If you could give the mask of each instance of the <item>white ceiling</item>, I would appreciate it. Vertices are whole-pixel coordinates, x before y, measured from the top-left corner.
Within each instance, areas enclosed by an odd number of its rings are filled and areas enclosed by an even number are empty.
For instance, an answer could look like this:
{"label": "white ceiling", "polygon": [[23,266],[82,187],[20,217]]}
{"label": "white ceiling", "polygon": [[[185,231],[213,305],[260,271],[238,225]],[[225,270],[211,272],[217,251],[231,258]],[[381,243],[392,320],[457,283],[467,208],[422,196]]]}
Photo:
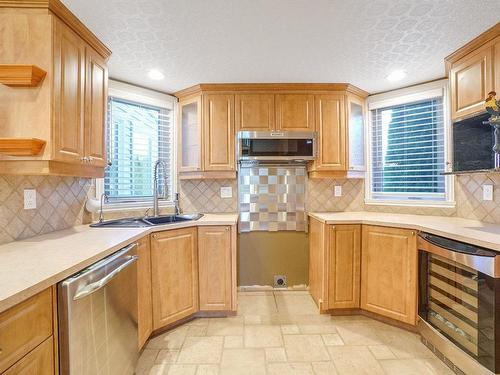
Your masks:
{"label": "white ceiling", "polygon": [[[197,83],[222,82],[348,82],[373,93],[443,77],[444,73],[444,57],[500,20],[500,1],[470,0],[226,0],[62,0],[114,53],[109,63],[111,77],[166,92],[173,92]],[[396,83],[387,82],[386,76],[394,69],[406,69],[408,74],[407,78]],[[146,74],[152,67],[160,70],[166,75],[163,81],[152,81]]]}

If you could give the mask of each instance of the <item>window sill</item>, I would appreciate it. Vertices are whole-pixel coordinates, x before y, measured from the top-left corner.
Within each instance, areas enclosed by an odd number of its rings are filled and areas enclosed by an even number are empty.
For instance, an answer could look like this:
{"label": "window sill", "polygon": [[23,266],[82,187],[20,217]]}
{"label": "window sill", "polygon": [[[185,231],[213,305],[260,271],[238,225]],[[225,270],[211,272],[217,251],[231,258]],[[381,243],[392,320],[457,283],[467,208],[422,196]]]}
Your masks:
{"label": "window sill", "polygon": [[365,205],[376,206],[391,206],[410,207],[433,208],[456,208],[456,201],[407,201],[381,200],[365,199]]}

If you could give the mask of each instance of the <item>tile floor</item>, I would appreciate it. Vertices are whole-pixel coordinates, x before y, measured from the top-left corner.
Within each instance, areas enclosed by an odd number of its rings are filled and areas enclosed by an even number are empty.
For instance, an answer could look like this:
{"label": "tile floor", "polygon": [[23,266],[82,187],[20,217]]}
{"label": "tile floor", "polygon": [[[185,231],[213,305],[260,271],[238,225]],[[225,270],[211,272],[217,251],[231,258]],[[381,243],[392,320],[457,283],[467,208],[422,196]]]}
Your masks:
{"label": "tile floor", "polygon": [[334,317],[319,314],[308,292],[289,291],[273,292],[240,292],[238,298],[238,316],[226,318],[209,318],[197,319],[166,333],[151,339],[147,344],[141,356],[136,370],[136,374],[203,375],[213,374],[230,375],[246,374],[251,375],[337,374],[341,375],[384,374],[411,375],[454,374],[423,345],[417,335],[362,316]]}

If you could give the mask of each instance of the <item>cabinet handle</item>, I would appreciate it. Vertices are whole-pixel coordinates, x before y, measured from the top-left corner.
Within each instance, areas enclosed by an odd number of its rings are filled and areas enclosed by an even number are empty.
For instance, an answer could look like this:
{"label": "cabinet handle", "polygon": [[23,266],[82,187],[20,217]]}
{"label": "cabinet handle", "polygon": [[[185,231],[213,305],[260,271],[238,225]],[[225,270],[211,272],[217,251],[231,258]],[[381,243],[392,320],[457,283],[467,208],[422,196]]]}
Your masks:
{"label": "cabinet handle", "polygon": [[416,232],[414,231],[411,232],[412,236],[415,236]]}
{"label": "cabinet handle", "polygon": [[225,231],[229,231],[230,228],[229,227],[225,227]]}

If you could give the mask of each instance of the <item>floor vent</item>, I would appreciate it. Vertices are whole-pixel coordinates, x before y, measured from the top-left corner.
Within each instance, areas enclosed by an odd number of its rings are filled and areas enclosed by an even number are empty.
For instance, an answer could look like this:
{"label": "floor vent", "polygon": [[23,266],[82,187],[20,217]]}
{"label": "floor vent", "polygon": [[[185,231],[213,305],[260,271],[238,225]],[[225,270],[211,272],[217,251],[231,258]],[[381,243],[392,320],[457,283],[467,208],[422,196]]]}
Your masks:
{"label": "floor vent", "polygon": [[287,288],[287,280],[285,275],[274,275],[274,288]]}

